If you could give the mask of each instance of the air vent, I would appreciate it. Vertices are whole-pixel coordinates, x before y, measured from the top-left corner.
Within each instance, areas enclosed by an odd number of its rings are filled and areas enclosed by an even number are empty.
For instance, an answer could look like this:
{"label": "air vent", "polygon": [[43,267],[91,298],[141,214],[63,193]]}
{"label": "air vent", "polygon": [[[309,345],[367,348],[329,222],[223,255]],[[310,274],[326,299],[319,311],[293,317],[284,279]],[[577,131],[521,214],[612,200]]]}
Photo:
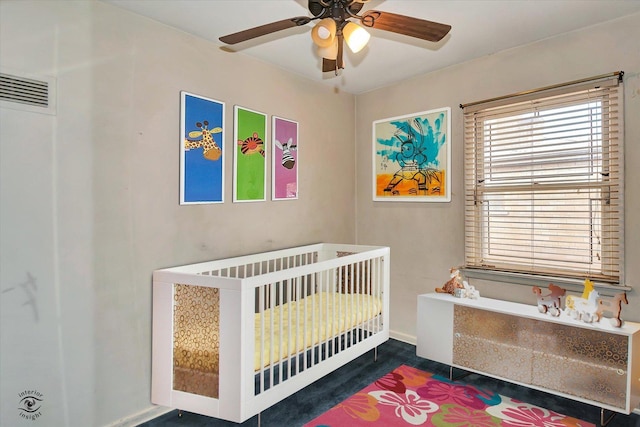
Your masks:
{"label": "air vent", "polygon": [[0,72],[0,106],[20,110],[55,114],[54,98],[52,95],[55,84],[55,79],[51,78],[30,78],[7,73]]}

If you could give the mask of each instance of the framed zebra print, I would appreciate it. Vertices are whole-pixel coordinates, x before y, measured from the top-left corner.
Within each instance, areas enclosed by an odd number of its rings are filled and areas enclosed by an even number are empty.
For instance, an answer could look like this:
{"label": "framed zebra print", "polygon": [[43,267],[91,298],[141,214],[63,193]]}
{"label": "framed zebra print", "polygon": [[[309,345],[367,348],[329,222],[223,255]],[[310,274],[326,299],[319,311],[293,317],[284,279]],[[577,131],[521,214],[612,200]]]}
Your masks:
{"label": "framed zebra print", "polygon": [[193,204],[224,203],[224,167],[225,163],[224,154],[224,117],[225,103],[182,91],[181,95],[180,174],[180,205]]}
{"label": "framed zebra print", "polygon": [[233,202],[266,201],[266,176],[267,170],[265,141],[267,132],[267,114],[245,108],[235,105],[234,110],[234,170],[233,179],[234,185]]}
{"label": "framed zebra print", "polygon": [[299,151],[298,128],[298,122],[275,116],[272,117],[272,200],[289,200],[298,198],[298,155]]}

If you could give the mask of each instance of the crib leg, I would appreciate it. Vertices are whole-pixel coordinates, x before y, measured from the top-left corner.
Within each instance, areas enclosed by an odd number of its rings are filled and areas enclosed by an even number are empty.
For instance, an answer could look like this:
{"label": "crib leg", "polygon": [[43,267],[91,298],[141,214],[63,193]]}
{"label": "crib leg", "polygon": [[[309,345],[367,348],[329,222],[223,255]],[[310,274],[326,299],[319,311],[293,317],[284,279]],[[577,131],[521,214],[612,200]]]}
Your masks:
{"label": "crib leg", "polygon": [[261,427],[261,413],[258,413],[257,416],[258,427]]}
{"label": "crib leg", "polygon": [[378,349],[377,345],[374,349],[374,362],[377,362],[378,354]]}
{"label": "crib leg", "polygon": [[182,418],[183,415],[182,410],[178,410],[178,417],[181,418]]}

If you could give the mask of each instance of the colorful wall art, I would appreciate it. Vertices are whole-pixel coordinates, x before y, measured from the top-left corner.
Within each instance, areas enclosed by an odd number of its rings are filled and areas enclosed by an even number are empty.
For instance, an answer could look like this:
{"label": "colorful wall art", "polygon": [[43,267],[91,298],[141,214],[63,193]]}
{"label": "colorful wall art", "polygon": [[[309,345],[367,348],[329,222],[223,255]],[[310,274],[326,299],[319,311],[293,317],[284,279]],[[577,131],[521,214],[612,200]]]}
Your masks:
{"label": "colorful wall art", "polygon": [[272,116],[272,200],[298,199],[298,160],[299,154],[298,127],[298,123],[294,121]]}
{"label": "colorful wall art", "polygon": [[234,202],[253,201],[264,201],[266,197],[266,149],[265,141],[267,129],[267,115],[241,107],[235,105],[234,112],[235,121],[234,138],[235,149],[234,164]]}
{"label": "colorful wall art", "polygon": [[183,91],[181,95],[181,123],[180,144],[181,148],[180,175],[180,204],[222,203],[224,198],[224,152],[223,148],[224,134],[224,103],[188,93]]}
{"label": "colorful wall art", "polygon": [[373,201],[442,202],[449,202],[451,198],[450,178],[451,174],[451,140],[450,107],[385,119],[373,122]]}

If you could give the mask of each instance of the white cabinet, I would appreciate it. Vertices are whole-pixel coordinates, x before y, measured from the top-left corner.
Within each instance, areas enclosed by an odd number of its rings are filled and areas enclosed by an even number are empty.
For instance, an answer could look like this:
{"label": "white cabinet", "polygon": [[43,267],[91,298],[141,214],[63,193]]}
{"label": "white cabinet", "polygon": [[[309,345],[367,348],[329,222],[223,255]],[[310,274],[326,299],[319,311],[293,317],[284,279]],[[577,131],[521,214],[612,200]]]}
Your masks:
{"label": "white cabinet", "polygon": [[640,324],[626,321],[621,328],[612,327],[607,318],[598,323],[589,324],[574,320],[563,313],[558,317],[540,313],[536,306],[484,298],[476,300],[456,298],[449,294],[433,294],[418,295],[417,355],[455,367],[505,380],[598,406],[602,408],[628,414],[640,403]]}

